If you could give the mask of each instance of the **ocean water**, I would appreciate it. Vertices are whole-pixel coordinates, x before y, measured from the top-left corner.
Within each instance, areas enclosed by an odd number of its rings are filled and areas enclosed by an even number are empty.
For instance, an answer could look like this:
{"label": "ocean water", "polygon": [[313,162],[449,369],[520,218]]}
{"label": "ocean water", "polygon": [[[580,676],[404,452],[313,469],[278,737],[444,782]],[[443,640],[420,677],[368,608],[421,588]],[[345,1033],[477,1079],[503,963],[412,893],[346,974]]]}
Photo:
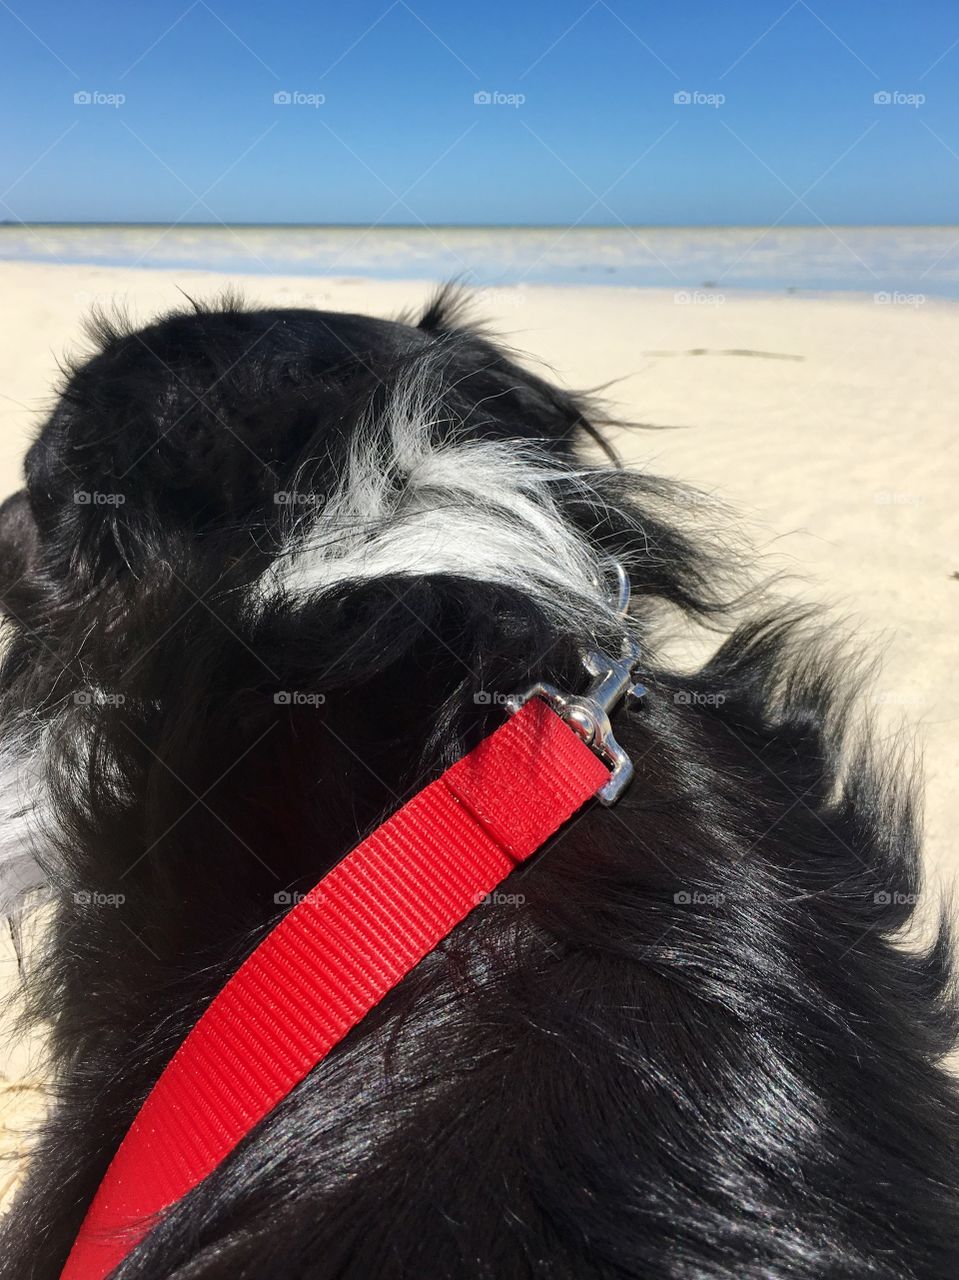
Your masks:
{"label": "ocean water", "polygon": [[715,228],[403,227],[0,224],[0,259],[171,268],[196,268],[227,272],[460,280],[483,287],[549,283],[786,291],[851,291],[908,295],[959,297],[959,227]]}

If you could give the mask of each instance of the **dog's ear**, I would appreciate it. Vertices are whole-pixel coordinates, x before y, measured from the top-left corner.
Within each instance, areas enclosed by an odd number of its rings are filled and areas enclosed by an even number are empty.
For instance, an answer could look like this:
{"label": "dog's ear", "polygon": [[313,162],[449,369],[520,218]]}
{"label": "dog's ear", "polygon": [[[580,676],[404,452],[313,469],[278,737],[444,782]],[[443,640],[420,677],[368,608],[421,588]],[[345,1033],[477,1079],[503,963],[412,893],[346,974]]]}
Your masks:
{"label": "dog's ear", "polygon": [[40,535],[27,491],[19,490],[4,501],[0,507],[0,611],[16,615],[35,596],[40,554]]}
{"label": "dog's ear", "polygon": [[511,352],[491,335],[486,325],[473,319],[470,292],[454,282],[438,289],[420,315],[402,317],[436,342],[443,353],[447,386],[443,401],[459,431],[475,432],[481,436],[505,439],[530,439],[572,461],[578,447],[589,441],[617,466],[620,460],[602,432],[604,427],[619,425],[604,412],[589,393],[578,393],[560,388],[514,360]]}

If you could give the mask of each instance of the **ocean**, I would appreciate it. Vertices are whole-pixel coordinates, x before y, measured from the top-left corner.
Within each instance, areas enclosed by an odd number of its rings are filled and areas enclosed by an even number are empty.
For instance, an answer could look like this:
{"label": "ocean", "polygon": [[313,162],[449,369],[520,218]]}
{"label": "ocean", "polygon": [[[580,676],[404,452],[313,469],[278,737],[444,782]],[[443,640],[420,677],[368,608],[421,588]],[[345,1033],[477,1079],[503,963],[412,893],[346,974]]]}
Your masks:
{"label": "ocean", "polygon": [[781,292],[854,291],[869,294],[959,297],[959,227],[886,227],[740,228],[372,226],[79,225],[0,223],[0,259],[168,268],[194,268],[235,273],[304,274],[321,276],[459,280],[482,287],[548,283]]}

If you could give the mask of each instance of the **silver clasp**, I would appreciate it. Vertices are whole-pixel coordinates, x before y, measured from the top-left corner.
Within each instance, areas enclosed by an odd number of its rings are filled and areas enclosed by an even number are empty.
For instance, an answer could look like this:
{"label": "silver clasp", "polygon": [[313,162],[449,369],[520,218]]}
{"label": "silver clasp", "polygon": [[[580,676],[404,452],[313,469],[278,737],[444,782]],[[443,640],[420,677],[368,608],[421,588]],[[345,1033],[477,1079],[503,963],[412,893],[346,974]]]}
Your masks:
{"label": "silver clasp", "polygon": [[[594,680],[582,694],[567,694],[548,682],[537,681],[520,694],[511,695],[506,702],[507,710],[514,715],[531,697],[540,697],[611,767],[611,777],[596,794],[600,802],[607,806],[615,803],[633,778],[634,772],[631,760],[615,739],[610,721],[610,714],[624,697],[640,698],[648,692],[644,685],[633,682],[640,657],[640,647],[635,640],[626,637],[619,659],[598,650],[590,650],[583,654],[584,667]],[[624,617],[629,603],[629,581],[621,565],[616,561],[617,585],[616,609]]]}

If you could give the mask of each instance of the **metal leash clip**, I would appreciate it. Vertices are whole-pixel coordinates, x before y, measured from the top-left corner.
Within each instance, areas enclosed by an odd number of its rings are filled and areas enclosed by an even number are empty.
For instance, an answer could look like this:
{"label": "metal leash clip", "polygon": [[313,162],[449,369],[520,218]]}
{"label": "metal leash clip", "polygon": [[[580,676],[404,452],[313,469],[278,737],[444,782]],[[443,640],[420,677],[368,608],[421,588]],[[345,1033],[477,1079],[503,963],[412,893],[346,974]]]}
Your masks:
{"label": "metal leash clip", "polygon": [[[596,794],[602,804],[610,806],[618,800],[634,776],[633,763],[613,735],[610,714],[624,697],[641,698],[648,692],[645,686],[634,682],[635,670],[639,663],[640,647],[634,639],[624,638],[622,655],[618,659],[596,649],[584,652],[583,663],[593,680],[583,694],[566,694],[550,683],[537,681],[521,693],[512,695],[506,701],[507,710],[514,715],[531,697],[540,697],[612,768],[611,777]],[[616,612],[626,617],[630,596],[629,580],[621,564],[614,560],[617,581]]]}

